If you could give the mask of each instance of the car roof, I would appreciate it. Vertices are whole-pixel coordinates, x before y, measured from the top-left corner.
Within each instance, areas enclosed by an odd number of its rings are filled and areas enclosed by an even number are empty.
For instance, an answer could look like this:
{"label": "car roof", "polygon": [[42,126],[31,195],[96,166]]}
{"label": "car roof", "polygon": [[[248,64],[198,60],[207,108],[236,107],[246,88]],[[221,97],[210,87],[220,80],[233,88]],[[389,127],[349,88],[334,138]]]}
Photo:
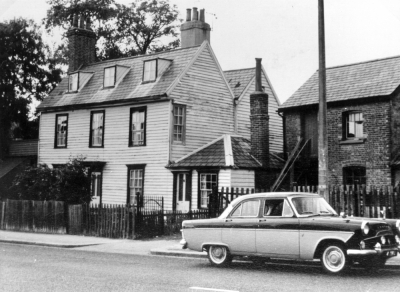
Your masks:
{"label": "car roof", "polygon": [[277,198],[306,197],[321,197],[317,194],[313,193],[293,192],[266,192],[264,193],[258,193],[246,195],[243,195],[235,199],[232,203],[234,202],[235,204],[241,201],[246,199],[257,198]]}

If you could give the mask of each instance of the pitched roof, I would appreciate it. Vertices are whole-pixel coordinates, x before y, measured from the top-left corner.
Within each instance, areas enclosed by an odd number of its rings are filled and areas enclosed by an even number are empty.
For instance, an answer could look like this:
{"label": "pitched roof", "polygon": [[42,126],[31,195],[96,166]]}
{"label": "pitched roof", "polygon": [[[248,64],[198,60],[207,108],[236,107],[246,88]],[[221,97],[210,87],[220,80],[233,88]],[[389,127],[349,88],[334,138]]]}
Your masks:
{"label": "pitched roof", "polygon": [[206,145],[183,157],[170,165],[169,166],[170,168],[189,167],[208,167],[231,168],[260,168],[261,164],[256,159],[250,155],[250,142],[246,139],[239,136],[224,135]]}
{"label": "pitched roof", "polygon": [[231,88],[234,94],[235,98],[239,98],[249,83],[254,78],[255,74],[255,68],[248,68],[246,69],[241,69],[225,71],[224,72],[225,77]]}
{"label": "pitched roof", "polygon": [[[201,47],[193,47],[140,56],[110,60],[108,61],[93,63],[81,68],[80,71],[87,72],[93,72],[94,74],[82,89],[75,93],[68,93],[68,77],[64,78],[61,82],[42,103],[38,106],[38,110],[42,110],[47,108],[98,103],[104,103],[118,101],[123,101],[141,98],[160,96],[166,95],[167,90],[193,58]],[[172,62],[168,69],[155,82],[145,83],[142,84],[143,62],[147,60],[155,59],[160,58],[172,60]],[[130,68],[129,72],[125,75],[120,83],[116,86],[112,88],[103,88],[103,84],[104,68],[115,65],[126,66]]]}
{"label": "pitched roof", "polygon": [[[391,95],[400,83],[400,56],[375,60],[359,63],[327,68],[326,73],[327,95],[327,102],[330,102]],[[282,109],[313,104],[318,104],[319,81],[318,70],[279,108]]]}
{"label": "pitched roof", "polygon": [[[230,168],[239,169],[254,169],[261,168],[261,165],[250,153],[251,148],[250,141],[240,136],[224,135],[219,138],[204,146],[185,156],[168,166],[170,168],[176,168],[189,167],[187,168],[204,167]],[[270,154],[270,168],[282,168],[284,161],[277,156]]]}
{"label": "pitched roof", "polygon": [[24,157],[20,157],[16,158],[12,157],[13,158],[7,158],[2,161],[0,159],[0,179],[15,168],[22,164],[26,158]]}

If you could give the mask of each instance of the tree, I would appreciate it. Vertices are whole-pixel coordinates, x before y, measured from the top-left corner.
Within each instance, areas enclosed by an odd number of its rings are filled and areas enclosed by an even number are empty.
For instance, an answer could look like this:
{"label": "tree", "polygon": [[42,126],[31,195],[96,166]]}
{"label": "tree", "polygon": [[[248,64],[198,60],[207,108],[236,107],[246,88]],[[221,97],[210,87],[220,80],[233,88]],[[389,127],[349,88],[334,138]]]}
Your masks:
{"label": "tree", "polygon": [[98,49],[97,56],[99,60],[109,59],[132,56],[171,49],[179,47],[180,43],[178,38],[177,23],[178,11],[176,5],[170,5],[168,0],[154,0],[142,2],[140,4],[132,3],[128,6],[116,3],[114,0],[49,0],[50,8],[47,12],[47,18],[43,20],[46,28],[49,32],[58,27],[67,30],[71,25],[74,14],[78,14],[84,17],[90,17],[92,21],[92,28],[96,34],[98,39],[97,45]]}
{"label": "tree", "polygon": [[62,72],[56,65],[54,61],[49,56],[49,49],[43,42],[38,26],[32,21],[20,18],[0,23],[0,159],[4,157],[7,150],[8,140],[11,136],[11,127],[13,123],[25,128],[29,123],[29,107],[33,99],[40,101],[52,90],[61,79],[60,77]]}
{"label": "tree", "polygon": [[28,200],[40,200],[38,201],[50,200],[63,201],[69,204],[76,204],[89,203],[91,199],[90,188],[90,178],[83,158],[72,158],[68,163],[57,168],[50,168],[45,164],[33,167],[31,166],[27,167],[24,172],[20,173],[15,179],[9,193],[8,197],[13,199]]}

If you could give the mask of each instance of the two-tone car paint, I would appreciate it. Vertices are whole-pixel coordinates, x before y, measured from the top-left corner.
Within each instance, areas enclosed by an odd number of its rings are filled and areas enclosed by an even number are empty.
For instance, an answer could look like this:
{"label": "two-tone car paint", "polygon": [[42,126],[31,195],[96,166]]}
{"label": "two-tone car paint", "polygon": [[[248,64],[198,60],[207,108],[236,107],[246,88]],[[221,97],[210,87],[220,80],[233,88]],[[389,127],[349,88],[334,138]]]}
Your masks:
{"label": "two-tone car paint", "polygon": [[[389,242],[382,246],[383,250],[399,250],[392,229],[384,220],[376,219],[335,216],[303,216],[297,212],[292,203],[292,199],[300,196],[314,198],[316,194],[280,193],[268,194],[269,193],[244,196],[233,201],[230,207],[230,211],[246,200],[259,200],[259,211],[257,217],[241,218],[232,217],[228,210],[223,213],[221,217],[214,219],[183,221],[183,234],[187,248],[194,250],[201,251],[210,246],[226,246],[232,255],[242,255],[311,260],[320,256],[320,247],[326,241],[335,241],[343,243],[349,256],[362,256],[368,253],[360,249],[360,241],[363,240],[367,243],[367,247],[373,249],[381,236],[386,236]],[[263,216],[263,209],[265,199],[284,199],[293,211],[293,216]],[[371,231],[368,235],[362,234],[361,227],[367,219]]]}

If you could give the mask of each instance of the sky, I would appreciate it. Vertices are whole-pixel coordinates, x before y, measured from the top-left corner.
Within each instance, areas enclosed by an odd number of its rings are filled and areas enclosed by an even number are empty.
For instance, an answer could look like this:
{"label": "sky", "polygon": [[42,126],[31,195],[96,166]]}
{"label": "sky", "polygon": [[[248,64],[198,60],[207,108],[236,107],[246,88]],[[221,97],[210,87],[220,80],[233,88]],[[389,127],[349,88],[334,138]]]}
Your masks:
{"label": "sky", "polygon": [[[170,2],[177,5],[181,19],[186,19],[186,9],[195,7],[206,10],[206,20],[211,26],[211,45],[223,70],[228,70],[255,67],[255,58],[262,58],[262,63],[281,103],[291,96],[318,68],[318,0],[170,0]],[[400,0],[324,0],[325,10],[326,66],[329,67],[354,63],[400,55]],[[38,22],[45,17],[48,6],[45,0],[0,0],[0,21],[8,20],[20,16],[33,19]],[[137,0],[116,0],[117,2],[126,4]]]}

